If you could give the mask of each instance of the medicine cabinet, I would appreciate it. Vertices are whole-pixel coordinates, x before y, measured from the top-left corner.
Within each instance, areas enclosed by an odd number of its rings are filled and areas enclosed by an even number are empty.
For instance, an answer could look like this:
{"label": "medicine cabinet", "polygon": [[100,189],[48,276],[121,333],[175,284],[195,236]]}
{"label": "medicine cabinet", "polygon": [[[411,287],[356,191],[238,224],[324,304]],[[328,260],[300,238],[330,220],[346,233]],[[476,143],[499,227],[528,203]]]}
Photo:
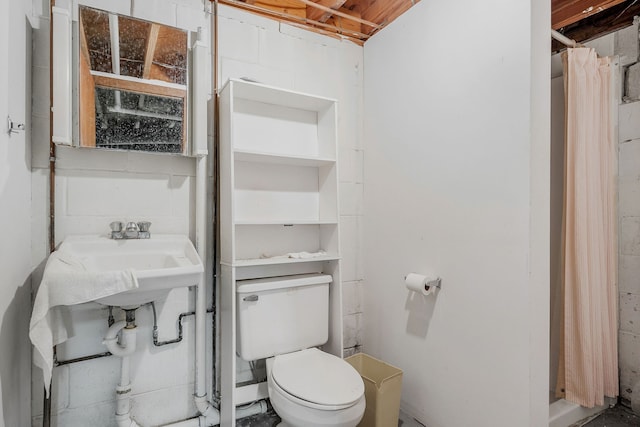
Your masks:
{"label": "medicine cabinet", "polygon": [[342,326],[339,230],[337,150],[337,102],[331,99],[285,90],[247,81],[231,79],[223,88],[220,97],[220,191],[221,279],[220,283],[221,325],[221,422],[235,426],[235,407],[267,396],[266,383],[236,386],[236,288],[239,280],[307,273],[323,273],[332,275],[333,281],[330,286],[329,340],[322,349],[342,358]]}
{"label": "medicine cabinet", "polygon": [[[53,49],[52,53],[53,81],[53,142],[60,144],[84,147],[201,155],[206,151],[206,108],[208,89],[206,49],[202,38],[185,30],[81,5],[70,5],[66,10],[60,0],[52,7],[53,25]],[[194,143],[190,150],[188,140]]]}

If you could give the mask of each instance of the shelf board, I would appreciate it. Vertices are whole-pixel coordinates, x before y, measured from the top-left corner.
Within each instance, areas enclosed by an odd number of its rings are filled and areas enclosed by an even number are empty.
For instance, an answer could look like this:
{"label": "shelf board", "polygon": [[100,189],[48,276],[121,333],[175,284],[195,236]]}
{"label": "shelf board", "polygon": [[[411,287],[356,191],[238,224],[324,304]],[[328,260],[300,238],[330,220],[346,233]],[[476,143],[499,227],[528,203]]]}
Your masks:
{"label": "shelf board", "polygon": [[235,161],[276,164],[298,166],[307,166],[312,167],[329,166],[336,163],[335,159],[305,156],[285,155],[275,154],[246,150],[234,150]]}
{"label": "shelf board", "polygon": [[286,258],[282,257],[251,259],[245,259],[235,260],[232,265],[234,267],[243,267],[262,266],[273,265],[292,264],[301,263],[318,262],[338,260],[341,258],[335,254],[329,254],[310,258]]}
{"label": "shelf board", "polygon": [[279,225],[283,226],[294,225],[337,225],[339,221],[335,220],[254,220],[247,221],[241,220],[235,221],[235,225],[245,226],[246,225],[250,226],[271,225]]}
{"label": "shelf board", "polygon": [[240,98],[263,103],[277,105],[297,109],[320,112],[325,110],[336,104],[336,100],[284,89],[263,84],[236,79],[230,79],[225,85],[222,90],[223,92],[228,84],[232,86],[232,94],[234,98]]}

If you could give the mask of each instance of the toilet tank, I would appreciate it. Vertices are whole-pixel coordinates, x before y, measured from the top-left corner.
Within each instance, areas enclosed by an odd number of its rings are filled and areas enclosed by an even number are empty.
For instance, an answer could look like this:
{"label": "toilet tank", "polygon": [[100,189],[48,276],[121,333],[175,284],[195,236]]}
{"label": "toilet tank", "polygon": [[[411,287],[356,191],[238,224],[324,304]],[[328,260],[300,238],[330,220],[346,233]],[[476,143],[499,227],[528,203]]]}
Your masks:
{"label": "toilet tank", "polygon": [[236,290],[237,326],[237,352],[242,359],[250,361],[322,345],[328,340],[329,286],[333,276],[324,274],[303,274],[238,281]]}

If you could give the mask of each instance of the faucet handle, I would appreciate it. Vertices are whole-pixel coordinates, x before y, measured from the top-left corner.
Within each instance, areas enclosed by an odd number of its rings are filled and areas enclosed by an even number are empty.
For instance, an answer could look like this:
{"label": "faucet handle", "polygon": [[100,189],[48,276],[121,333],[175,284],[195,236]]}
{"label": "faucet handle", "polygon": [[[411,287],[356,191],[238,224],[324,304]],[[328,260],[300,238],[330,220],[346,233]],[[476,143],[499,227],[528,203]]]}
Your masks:
{"label": "faucet handle", "polygon": [[122,231],[123,223],[119,221],[114,221],[109,224],[109,225],[112,231],[114,232],[118,232]]}
{"label": "faucet handle", "polygon": [[147,221],[142,221],[137,223],[140,232],[149,232],[149,229],[151,225],[151,222]]}

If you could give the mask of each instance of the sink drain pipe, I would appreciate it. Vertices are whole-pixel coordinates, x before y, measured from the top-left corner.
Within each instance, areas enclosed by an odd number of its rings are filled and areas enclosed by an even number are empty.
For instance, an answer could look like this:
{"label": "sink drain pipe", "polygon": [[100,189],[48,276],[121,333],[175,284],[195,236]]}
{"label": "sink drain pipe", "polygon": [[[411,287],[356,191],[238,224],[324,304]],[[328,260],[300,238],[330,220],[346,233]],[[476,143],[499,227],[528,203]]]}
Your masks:
{"label": "sink drain pipe", "polygon": [[[114,323],[108,330],[103,342],[112,354],[121,358],[121,370],[120,381],[116,388],[116,422],[118,427],[140,427],[135,421],[131,419],[131,394],[130,371],[130,355],[134,353],[136,349],[136,337],[135,310],[125,310],[127,320]],[[121,333],[121,343],[118,342],[118,334]]]}

